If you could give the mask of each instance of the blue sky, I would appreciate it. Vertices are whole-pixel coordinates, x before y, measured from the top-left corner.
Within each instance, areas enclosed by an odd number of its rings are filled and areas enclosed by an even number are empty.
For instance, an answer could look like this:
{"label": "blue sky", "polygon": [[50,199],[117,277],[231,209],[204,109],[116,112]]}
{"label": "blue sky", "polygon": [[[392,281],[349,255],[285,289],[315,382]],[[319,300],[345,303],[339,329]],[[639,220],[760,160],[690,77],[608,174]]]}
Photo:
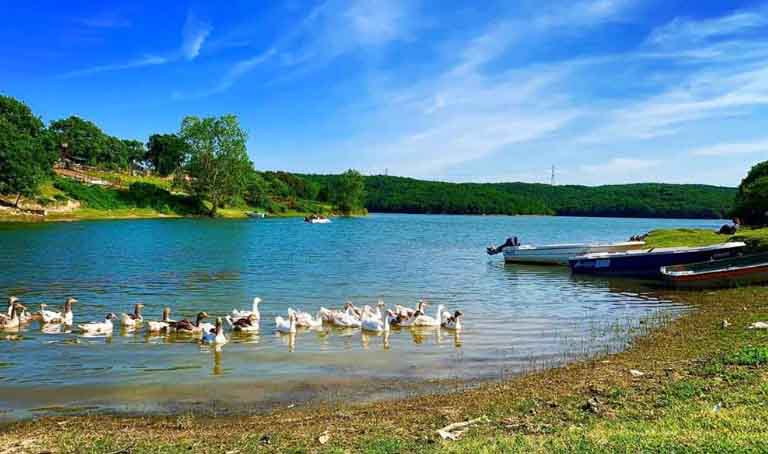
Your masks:
{"label": "blue sky", "polygon": [[753,163],[768,159],[768,4],[741,1],[611,0],[532,1],[322,0],[195,2],[141,0],[120,2],[3,2],[0,11],[0,92],[25,100],[46,122],[75,114],[96,122],[109,134],[145,141],[151,133],[176,131],[184,115],[236,114],[249,134],[248,151],[257,168],[310,172],[336,172],[352,167],[362,171],[455,181],[549,181],[551,165],[555,165],[557,183],[590,184],[653,181],[736,185]]}

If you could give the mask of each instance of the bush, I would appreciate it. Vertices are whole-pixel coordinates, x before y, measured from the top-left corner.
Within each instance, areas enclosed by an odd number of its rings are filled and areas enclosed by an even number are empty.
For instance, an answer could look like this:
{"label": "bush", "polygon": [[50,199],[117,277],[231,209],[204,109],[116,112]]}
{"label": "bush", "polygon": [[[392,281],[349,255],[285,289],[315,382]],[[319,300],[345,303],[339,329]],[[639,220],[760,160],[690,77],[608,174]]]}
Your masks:
{"label": "bush", "polygon": [[70,197],[79,201],[88,207],[101,210],[106,210],[140,208],[150,208],[163,213],[190,214],[198,214],[203,212],[203,207],[194,199],[187,196],[175,195],[164,189],[153,184],[141,182],[132,183],[127,191],[98,186],[86,185],[68,179],[58,178],[54,181],[54,186],[64,192]]}
{"label": "bush", "polygon": [[768,364],[768,347],[762,346],[746,346],[737,352],[727,356],[725,360],[727,364],[747,366],[756,366]]}

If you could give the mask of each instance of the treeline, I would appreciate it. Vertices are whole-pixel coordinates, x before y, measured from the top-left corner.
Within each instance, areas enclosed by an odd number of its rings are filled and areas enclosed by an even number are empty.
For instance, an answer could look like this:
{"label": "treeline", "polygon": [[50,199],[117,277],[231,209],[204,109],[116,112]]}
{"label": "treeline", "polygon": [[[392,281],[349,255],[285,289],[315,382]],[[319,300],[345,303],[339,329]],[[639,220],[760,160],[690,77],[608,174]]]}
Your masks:
{"label": "treeline", "polygon": [[95,209],[152,208],[162,212],[186,214],[196,211],[216,216],[219,208],[227,207],[264,210],[276,213],[289,211],[358,213],[364,210],[362,176],[352,169],[334,179],[332,185],[321,185],[286,172],[260,172],[255,169],[246,149],[247,134],[234,115],[202,118],[185,116],[177,133],[151,135],[146,142],[122,139],[107,134],[94,123],[76,116],[50,122],[47,126],[23,102],[7,96],[0,96],[0,195],[15,195],[17,207],[22,196],[31,197],[38,195],[42,183],[54,178],[53,165],[59,160],[65,167],[88,168],[164,178],[162,187],[146,181],[132,183],[127,190],[95,188],[57,178],[53,184],[57,189]]}
{"label": "treeline", "polygon": [[[593,187],[569,185],[563,186],[523,183],[449,183],[380,175],[365,177],[365,207],[372,212],[429,213],[434,214],[504,214],[509,215],[528,214],[615,217],[717,218],[727,217],[731,213],[737,189],[704,185],[646,184],[611,185]],[[305,175],[304,177],[321,185],[331,183],[336,177],[332,175]]]}

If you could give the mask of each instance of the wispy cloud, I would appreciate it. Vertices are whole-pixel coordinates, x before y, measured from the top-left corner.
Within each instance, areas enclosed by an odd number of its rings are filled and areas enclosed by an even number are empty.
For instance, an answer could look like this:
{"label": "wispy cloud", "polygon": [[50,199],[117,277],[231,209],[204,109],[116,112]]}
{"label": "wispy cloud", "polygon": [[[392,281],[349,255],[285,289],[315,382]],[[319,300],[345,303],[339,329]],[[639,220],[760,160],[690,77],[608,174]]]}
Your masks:
{"label": "wispy cloud", "polygon": [[691,150],[689,153],[696,156],[725,156],[737,154],[752,153],[768,153],[768,139],[760,139],[752,142],[734,143],[721,143]]}
{"label": "wispy cloud", "polygon": [[153,66],[165,64],[169,61],[167,58],[159,56],[148,56],[138,59],[122,63],[95,66],[78,70],[63,74],[59,77],[68,78],[84,76],[105,72],[139,68],[149,66]]}
{"label": "wispy cloud", "polygon": [[120,11],[114,10],[107,10],[90,16],[75,18],[74,22],[78,24],[89,28],[100,29],[128,28],[133,24],[128,18],[124,17]]}
{"label": "wispy cloud", "polygon": [[[178,61],[182,59],[193,60],[198,57],[204,44],[212,29],[210,24],[200,19],[190,11],[187,15],[182,31],[182,43],[179,50],[165,53],[161,55],[149,55],[124,62],[114,63],[94,66],[64,73],[60,77],[67,78],[87,76],[106,72],[110,72],[162,65]],[[99,21],[92,19],[93,26],[107,27],[111,24],[115,24],[114,20],[110,20],[108,15]]]}
{"label": "wispy cloud", "polygon": [[218,83],[211,89],[203,92],[202,96],[223,92],[260,65],[275,58],[282,68],[294,68],[305,65],[323,66],[339,56],[362,49],[379,47],[408,37],[414,22],[410,15],[415,6],[415,0],[354,0],[350,2],[339,0],[325,0],[319,4],[292,28],[283,35],[278,37],[267,49],[253,56],[234,63]]}
{"label": "wispy cloud", "polygon": [[695,20],[678,18],[654,31],[649,38],[649,42],[661,46],[679,46],[683,44],[698,43],[713,38],[720,38],[730,36],[768,26],[768,18],[761,9],[756,11],[741,11],[722,17],[705,20]]}
{"label": "wispy cloud", "polygon": [[200,20],[195,14],[190,11],[187,16],[182,33],[182,41],[181,52],[184,58],[188,60],[193,60],[199,55],[202,47],[206,39],[212,31],[211,25],[207,22]]}

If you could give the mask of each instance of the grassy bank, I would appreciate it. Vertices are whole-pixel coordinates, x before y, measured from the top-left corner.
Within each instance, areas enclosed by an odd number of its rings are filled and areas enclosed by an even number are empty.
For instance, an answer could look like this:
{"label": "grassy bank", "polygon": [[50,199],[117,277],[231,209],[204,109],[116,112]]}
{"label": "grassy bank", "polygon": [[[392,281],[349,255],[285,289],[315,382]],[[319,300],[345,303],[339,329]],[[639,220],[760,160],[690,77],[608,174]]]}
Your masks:
{"label": "grassy bank", "polygon": [[[171,453],[194,452],[362,452],[373,453],[432,452],[466,453],[537,452],[703,452],[707,451],[758,452],[768,445],[768,406],[768,331],[746,329],[751,322],[768,319],[768,288],[749,288],[701,293],[670,293],[664,296],[688,302],[696,309],[637,340],[625,352],[447,394],[359,405],[342,404],[307,408],[298,407],[261,416],[211,418],[188,415],[165,417],[53,417],[6,426],[0,435],[0,446],[23,452],[92,452]],[[460,441],[443,442],[435,431],[447,424],[480,417],[488,420],[472,427]],[[328,441],[322,444],[317,440],[326,433]],[[728,327],[722,328],[722,320],[728,320]]]}
{"label": "grassy bank", "polygon": [[712,230],[696,229],[673,229],[657,230],[651,231],[646,239],[646,243],[651,247],[694,246],[702,246],[721,243],[729,241],[742,241],[748,244],[748,251],[757,252],[768,251],[768,228],[743,228],[734,235],[721,235],[716,233]]}
{"label": "grassy bank", "polygon": [[[172,191],[170,180],[154,177],[133,177],[126,175],[104,172],[100,172],[97,176],[107,181],[114,181],[117,186],[104,186],[83,184],[69,179],[58,177],[41,185],[39,194],[34,201],[41,208],[51,208],[71,200],[79,203],[81,208],[65,211],[50,210],[46,217],[9,212],[0,214],[0,221],[64,221],[110,219],[173,218],[184,217],[206,217],[211,205],[207,203],[200,203],[186,194]],[[316,201],[293,198],[270,198],[268,207],[254,207],[242,202],[218,209],[217,216],[223,218],[247,218],[250,212],[266,212],[272,217],[298,217],[316,213],[329,215],[333,214],[333,207],[329,204]]]}

